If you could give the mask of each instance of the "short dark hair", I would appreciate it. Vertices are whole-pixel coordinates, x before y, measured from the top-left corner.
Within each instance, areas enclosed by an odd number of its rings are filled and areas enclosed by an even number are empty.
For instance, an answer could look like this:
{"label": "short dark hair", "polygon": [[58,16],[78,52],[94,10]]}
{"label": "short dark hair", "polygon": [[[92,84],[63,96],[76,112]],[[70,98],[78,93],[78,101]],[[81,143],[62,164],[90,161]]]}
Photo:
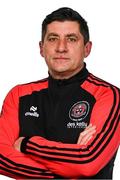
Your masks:
{"label": "short dark hair", "polygon": [[89,30],[86,20],[76,11],[70,8],[66,7],[61,7],[63,8],[60,8],[54,11],[50,14],[46,16],[47,17],[43,20],[42,27],[42,41],[44,41],[44,39],[47,29],[47,25],[54,21],[61,21],[59,22],[68,21],[75,21],[79,23],[80,27],[80,31],[84,38],[84,43],[86,44],[89,40]]}

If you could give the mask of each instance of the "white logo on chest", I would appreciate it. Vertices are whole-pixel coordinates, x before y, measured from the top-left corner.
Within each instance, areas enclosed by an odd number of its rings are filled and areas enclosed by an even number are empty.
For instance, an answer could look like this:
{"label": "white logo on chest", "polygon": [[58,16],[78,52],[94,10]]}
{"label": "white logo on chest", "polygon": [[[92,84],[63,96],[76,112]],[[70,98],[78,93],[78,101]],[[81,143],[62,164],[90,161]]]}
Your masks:
{"label": "white logo on chest", "polygon": [[30,116],[37,117],[38,119],[39,115],[37,111],[37,107],[33,106],[31,106],[30,109],[30,111],[25,113],[25,116]]}

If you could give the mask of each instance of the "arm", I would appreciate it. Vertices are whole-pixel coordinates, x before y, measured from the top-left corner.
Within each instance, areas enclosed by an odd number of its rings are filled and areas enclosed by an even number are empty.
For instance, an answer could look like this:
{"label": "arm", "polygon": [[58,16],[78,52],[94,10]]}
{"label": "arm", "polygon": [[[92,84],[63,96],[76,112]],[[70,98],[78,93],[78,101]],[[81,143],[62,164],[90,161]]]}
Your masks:
{"label": "arm", "polygon": [[18,87],[16,87],[8,94],[5,100],[0,118],[0,174],[1,174],[14,178],[25,178],[23,179],[29,178],[27,179],[32,178],[34,179],[39,178],[53,178],[53,174],[43,165],[30,158],[24,154],[15,150],[13,146],[15,141],[19,136],[19,130],[18,111]]}
{"label": "arm", "polygon": [[67,178],[71,177],[76,178],[84,176],[92,176],[96,174],[108,163],[115,153],[118,148],[120,141],[120,93],[117,88],[113,88],[113,90],[109,90],[104,93],[100,98],[98,98],[95,105],[90,119],[91,123],[96,125],[97,129],[97,133],[90,141],[87,145],[71,144],[65,144],[57,142],[47,140],[41,137],[36,136],[29,138],[25,138],[22,142],[21,148],[23,152],[28,154],[32,156],[37,161],[41,162],[53,172]]}

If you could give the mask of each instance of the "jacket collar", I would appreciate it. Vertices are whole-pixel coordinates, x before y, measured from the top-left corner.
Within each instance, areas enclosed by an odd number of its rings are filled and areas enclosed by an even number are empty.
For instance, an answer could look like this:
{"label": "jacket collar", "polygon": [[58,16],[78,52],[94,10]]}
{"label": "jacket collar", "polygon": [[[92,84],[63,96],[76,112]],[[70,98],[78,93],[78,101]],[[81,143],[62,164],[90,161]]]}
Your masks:
{"label": "jacket collar", "polygon": [[84,67],[82,68],[80,72],[68,79],[61,79],[63,80],[59,79],[54,79],[49,73],[49,79],[48,77],[49,83],[50,88],[52,86],[53,86],[57,88],[58,87],[64,86],[69,84],[73,84],[74,83],[79,82],[79,84],[81,84],[85,81],[88,76],[89,73],[87,69],[86,70],[86,65],[84,62]]}

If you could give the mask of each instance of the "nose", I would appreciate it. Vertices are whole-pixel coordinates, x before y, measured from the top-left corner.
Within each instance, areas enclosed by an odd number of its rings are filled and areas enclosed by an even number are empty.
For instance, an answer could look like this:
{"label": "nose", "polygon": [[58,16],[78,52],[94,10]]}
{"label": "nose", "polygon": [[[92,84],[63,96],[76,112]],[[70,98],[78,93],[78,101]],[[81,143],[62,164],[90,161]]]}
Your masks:
{"label": "nose", "polygon": [[63,53],[67,52],[68,51],[67,47],[67,43],[65,39],[61,39],[63,40],[59,40],[56,47],[56,52]]}

